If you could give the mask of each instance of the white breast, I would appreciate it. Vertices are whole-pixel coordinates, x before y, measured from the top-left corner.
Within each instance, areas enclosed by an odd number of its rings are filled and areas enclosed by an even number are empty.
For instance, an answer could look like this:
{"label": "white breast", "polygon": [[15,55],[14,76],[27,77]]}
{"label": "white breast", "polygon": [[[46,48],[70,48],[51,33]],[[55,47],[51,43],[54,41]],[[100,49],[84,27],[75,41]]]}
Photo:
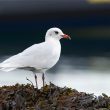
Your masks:
{"label": "white breast", "polygon": [[48,62],[48,64],[49,68],[53,67],[58,61],[60,57],[61,49],[61,45],[59,41],[53,41],[49,42],[51,46],[52,49],[49,55],[49,58],[47,62]]}
{"label": "white breast", "polygon": [[44,67],[49,69],[50,68],[54,66],[58,61],[60,57],[61,49],[61,45],[59,41],[57,40],[58,41],[52,40],[50,40],[46,42],[47,44],[46,43],[47,47],[48,47],[46,56],[43,57],[46,59],[43,59],[43,63]]}

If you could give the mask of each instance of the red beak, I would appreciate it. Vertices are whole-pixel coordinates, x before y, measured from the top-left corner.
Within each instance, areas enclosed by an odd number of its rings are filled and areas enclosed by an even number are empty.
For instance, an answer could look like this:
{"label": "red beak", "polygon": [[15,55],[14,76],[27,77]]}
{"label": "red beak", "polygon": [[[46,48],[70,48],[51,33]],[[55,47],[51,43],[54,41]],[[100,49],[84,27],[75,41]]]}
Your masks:
{"label": "red beak", "polygon": [[71,37],[69,35],[65,34],[61,36],[63,37],[63,38],[71,40]]}

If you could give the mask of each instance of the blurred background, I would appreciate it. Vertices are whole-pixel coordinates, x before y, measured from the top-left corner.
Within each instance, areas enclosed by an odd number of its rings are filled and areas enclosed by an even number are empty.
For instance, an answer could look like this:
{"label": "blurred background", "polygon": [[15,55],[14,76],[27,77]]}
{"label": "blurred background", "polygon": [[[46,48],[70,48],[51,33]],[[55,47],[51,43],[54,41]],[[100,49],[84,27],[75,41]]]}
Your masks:
{"label": "blurred background", "polygon": [[[51,81],[51,82],[56,84],[56,85],[64,87],[65,86],[74,88],[80,91],[84,91],[86,92],[98,94],[105,93],[110,95],[110,37],[110,0],[0,0],[0,61],[2,61],[10,56],[22,51],[33,44],[38,43],[44,41],[44,37],[47,30],[52,27],[58,27],[64,31],[62,32],[69,34],[72,39],[71,41],[67,40],[61,40],[62,48],[62,52],[60,60],[57,65],[47,72],[46,77],[47,82]],[[18,70],[11,73],[0,72],[0,86],[5,85],[11,85],[17,83],[17,82],[22,83],[27,83],[26,78],[27,77],[31,79],[34,82],[33,76],[31,72]],[[39,79],[40,85],[42,85],[40,77]]]}

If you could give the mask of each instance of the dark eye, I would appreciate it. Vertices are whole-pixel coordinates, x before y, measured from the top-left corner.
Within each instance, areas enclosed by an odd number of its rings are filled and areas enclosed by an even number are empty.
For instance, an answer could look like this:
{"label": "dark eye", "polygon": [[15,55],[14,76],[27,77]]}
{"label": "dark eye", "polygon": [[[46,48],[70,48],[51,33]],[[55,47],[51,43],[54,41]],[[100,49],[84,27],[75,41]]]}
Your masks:
{"label": "dark eye", "polygon": [[55,30],[55,34],[58,34],[60,32],[56,31]]}

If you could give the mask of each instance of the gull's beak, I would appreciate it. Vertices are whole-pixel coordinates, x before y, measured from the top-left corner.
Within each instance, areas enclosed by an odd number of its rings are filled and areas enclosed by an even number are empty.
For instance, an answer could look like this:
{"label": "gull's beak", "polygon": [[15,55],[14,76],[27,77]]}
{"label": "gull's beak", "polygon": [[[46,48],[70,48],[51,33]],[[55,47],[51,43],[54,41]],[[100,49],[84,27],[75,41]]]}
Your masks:
{"label": "gull's beak", "polygon": [[63,38],[71,40],[71,37],[69,35],[65,34],[60,36],[62,36],[62,38]]}

